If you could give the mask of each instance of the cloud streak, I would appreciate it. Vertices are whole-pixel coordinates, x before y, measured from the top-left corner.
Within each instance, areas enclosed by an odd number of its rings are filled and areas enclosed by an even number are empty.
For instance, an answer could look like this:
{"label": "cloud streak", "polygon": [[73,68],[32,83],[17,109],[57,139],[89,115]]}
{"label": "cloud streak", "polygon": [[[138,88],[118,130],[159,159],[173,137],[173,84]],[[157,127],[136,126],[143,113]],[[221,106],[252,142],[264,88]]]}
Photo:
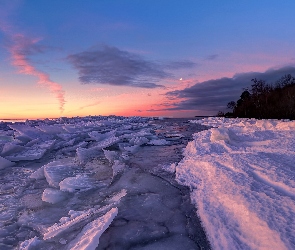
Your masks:
{"label": "cloud streak", "polygon": [[66,58],[78,71],[79,79],[82,84],[88,84],[93,83],[106,84],[118,86],[127,86],[145,88],[150,88],[165,87],[157,83],[163,79],[172,77],[173,76],[169,71],[169,69],[176,69],[189,68],[194,66],[194,63],[189,61],[171,62],[164,64],[146,60],[139,55],[125,51],[119,50],[118,48],[105,45],[99,48],[89,50],[75,54],[70,55]]}
{"label": "cloud streak", "polygon": [[164,110],[197,110],[209,112],[212,114],[220,110],[225,110],[228,102],[233,100],[236,101],[241,94],[244,88],[251,87],[251,79],[255,78],[264,80],[269,83],[273,83],[286,74],[291,74],[295,77],[295,66],[288,66],[275,69],[270,69],[263,73],[257,72],[252,72],[237,74],[230,78],[223,78],[201,82],[182,90],[171,91],[166,93],[166,97],[173,103],[171,107]]}
{"label": "cloud streak", "polygon": [[18,68],[20,73],[34,76],[38,78],[38,84],[42,85],[49,89],[49,90],[55,97],[59,103],[59,109],[61,113],[64,111],[64,106],[66,102],[65,99],[65,93],[61,85],[55,82],[50,79],[49,75],[37,69],[31,64],[28,58],[31,55],[44,52],[47,48],[46,46],[38,45],[37,43],[40,39],[32,39],[27,37],[22,34],[12,34],[10,30],[7,29],[6,25],[4,29],[3,25],[1,28],[9,37],[8,49],[11,54],[12,64]]}
{"label": "cloud streak", "polygon": [[6,46],[11,54],[12,64],[18,68],[20,73],[34,76],[38,78],[38,84],[42,85],[49,89],[50,92],[54,94],[59,103],[59,107],[61,114],[64,110],[65,100],[65,93],[61,85],[55,82],[50,79],[49,75],[39,70],[31,64],[28,57],[34,54],[42,53],[48,49],[48,47],[37,44],[40,39],[32,39],[27,37],[22,34],[17,34],[12,31],[13,29],[9,23],[5,21],[5,17],[7,16],[11,9],[14,9],[14,4],[6,6],[0,12],[1,14],[5,13],[5,15],[1,15],[0,24],[0,31],[2,30],[6,37],[7,41]]}

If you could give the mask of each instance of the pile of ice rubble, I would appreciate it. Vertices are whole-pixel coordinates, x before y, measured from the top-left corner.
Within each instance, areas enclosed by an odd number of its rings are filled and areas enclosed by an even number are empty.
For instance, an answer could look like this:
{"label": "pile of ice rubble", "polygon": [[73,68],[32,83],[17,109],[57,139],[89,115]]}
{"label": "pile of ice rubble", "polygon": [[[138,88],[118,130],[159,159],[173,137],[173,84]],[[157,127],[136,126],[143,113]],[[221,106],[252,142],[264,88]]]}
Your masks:
{"label": "pile of ice rubble", "polygon": [[199,215],[213,249],[295,249],[295,121],[281,120],[229,119],[223,118],[204,118],[206,119],[190,121],[213,127],[211,129],[194,134],[194,140],[187,145],[184,154],[184,159],[176,166],[176,177],[178,182],[190,187],[192,202],[197,206]]}
{"label": "pile of ice rubble", "polygon": [[[163,145],[170,144],[166,139],[157,137],[149,124],[150,119],[135,117],[128,118],[120,117],[93,117],[81,119],[81,118],[28,121],[24,124],[1,124],[0,137],[0,170],[4,176],[1,185],[0,237],[9,243],[11,231],[15,230],[15,224],[11,223],[16,220],[19,229],[18,238],[28,238],[26,227],[31,228],[40,234],[31,232],[32,237],[19,244],[19,249],[55,249],[56,243],[65,249],[95,249],[99,242],[99,237],[108,227],[118,212],[118,206],[128,190],[123,189],[119,190],[107,189],[113,181],[126,167],[124,162],[142,145]],[[78,204],[79,199],[89,191],[86,204]],[[23,206],[29,209],[20,214]],[[59,214],[67,215],[58,219]],[[39,193],[43,189],[42,200]],[[56,208],[55,204],[65,204]],[[94,189],[99,191],[90,193]],[[84,228],[80,233],[79,228]],[[73,210],[78,208],[83,210]]]}

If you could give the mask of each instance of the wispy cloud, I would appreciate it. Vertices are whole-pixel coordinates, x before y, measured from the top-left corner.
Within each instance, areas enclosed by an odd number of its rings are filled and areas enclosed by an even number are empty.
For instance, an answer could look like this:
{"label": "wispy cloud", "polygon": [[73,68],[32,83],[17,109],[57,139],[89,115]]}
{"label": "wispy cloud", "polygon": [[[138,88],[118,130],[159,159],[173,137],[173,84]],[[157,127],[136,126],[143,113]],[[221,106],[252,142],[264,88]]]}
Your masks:
{"label": "wispy cloud", "polygon": [[22,4],[22,0],[17,0],[15,1],[1,1],[0,6],[0,32],[2,31],[4,35],[6,43],[6,47],[11,54],[12,64],[18,68],[20,73],[34,76],[38,78],[38,83],[46,87],[54,94],[57,99],[59,103],[59,108],[61,112],[63,112],[65,103],[65,93],[61,85],[55,82],[50,79],[49,75],[39,70],[30,62],[29,57],[35,54],[42,53],[49,49],[49,47],[42,45],[38,44],[40,39],[35,39],[28,37],[21,33],[15,32],[15,27],[13,26],[12,17],[15,13],[16,9]]}
{"label": "wispy cloud", "polygon": [[216,60],[214,59],[218,58],[219,55],[217,54],[213,54],[208,56],[204,59],[207,60]]}
{"label": "wispy cloud", "polygon": [[166,63],[165,62],[162,66],[166,69],[173,70],[177,69],[175,70],[182,69],[190,69],[195,67],[199,64],[197,64],[194,62],[187,60],[184,60],[180,61],[174,61]]}
{"label": "wispy cloud", "polygon": [[59,103],[59,107],[61,114],[64,110],[65,100],[65,93],[61,85],[55,82],[50,79],[49,75],[39,70],[30,63],[29,58],[31,55],[44,52],[48,48],[38,44],[39,39],[35,39],[29,38],[21,34],[13,34],[9,33],[9,43],[8,48],[11,54],[12,60],[12,65],[16,66],[19,70],[19,73],[21,73],[34,76],[38,78],[38,83],[48,88],[54,95],[57,99]]}
{"label": "wispy cloud", "polygon": [[82,110],[86,108],[99,105],[101,102],[100,101],[96,101],[96,102],[86,105],[80,107],[79,110]]}
{"label": "wispy cloud", "polygon": [[100,102],[102,101],[98,101],[82,106],[79,107],[79,108],[72,110],[71,110],[65,113],[67,114],[74,113],[72,112],[80,111],[86,109],[90,107],[96,106],[102,103]]}
{"label": "wispy cloud", "polygon": [[173,103],[172,107],[164,109],[167,110],[202,110],[206,111],[215,112],[219,110],[225,110],[228,102],[233,100],[236,101],[241,94],[244,88],[250,87],[252,83],[251,79],[255,78],[264,80],[269,83],[273,83],[279,79],[283,76],[287,74],[291,74],[295,76],[295,67],[293,66],[284,67],[275,69],[270,69],[263,73],[259,72],[252,72],[237,74],[230,78],[223,78],[201,82],[194,85],[190,87],[180,90],[171,91],[166,93],[167,98]]}
{"label": "wispy cloud", "polygon": [[105,84],[120,86],[127,86],[145,88],[150,88],[165,87],[158,83],[160,80],[174,76],[169,70],[181,69],[191,67],[194,63],[187,61],[160,63],[147,60],[136,54],[127,51],[123,51],[115,47],[111,47],[106,45],[99,48],[89,50],[75,54],[69,55],[67,58],[70,63],[78,70],[79,78],[80,82],[84,84],[94,83]]}

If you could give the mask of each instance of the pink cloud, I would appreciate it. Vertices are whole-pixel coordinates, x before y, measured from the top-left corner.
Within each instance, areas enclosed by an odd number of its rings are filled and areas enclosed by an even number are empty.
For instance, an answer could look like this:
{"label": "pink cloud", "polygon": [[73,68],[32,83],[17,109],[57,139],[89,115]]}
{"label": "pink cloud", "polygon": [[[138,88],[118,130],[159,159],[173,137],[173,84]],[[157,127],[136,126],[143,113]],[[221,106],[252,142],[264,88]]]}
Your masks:
{"label": "pink cloud", "polygon": [[8,47],[11,54],[12,60],[12,65],[13,65],[19,68],[19,73],[21,73],[34,76],[38,78],[38,84],[39,84],[49,89],[51,93],[55,96],[59,103],[59,107],[61,114],[64,110],[65,100],[65,91],[63,90],[61,85],[55,82],[50,79],[49,75],[41,71],[40,71],[29,62],[28,58],[31,54],[43,52],[44,48],[36,43],[41,39],[33,39],[26,37],[22,34],[11,34],[11,32],[8,32],[11,43]]}

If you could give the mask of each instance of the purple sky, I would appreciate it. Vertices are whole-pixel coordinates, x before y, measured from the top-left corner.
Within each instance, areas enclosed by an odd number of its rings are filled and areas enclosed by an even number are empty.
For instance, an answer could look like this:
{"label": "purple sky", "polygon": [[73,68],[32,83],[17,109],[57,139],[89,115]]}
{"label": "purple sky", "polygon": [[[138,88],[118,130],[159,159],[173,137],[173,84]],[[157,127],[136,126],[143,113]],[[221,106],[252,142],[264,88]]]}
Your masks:
{"label": "purple sky", "polygon": [[195,115],[214,115],[220,110],[226,111],[226,105],[229,101],[238,99],[242,89],[250,85],[253,77],[274,82],[285,74],[295,74],[295,18],[294,14],[295,4],[294,0],[276,1],[272,0],[242,1],[188,0],[184,2],[164,0],[114,1],[77,0],[73,1],[45,0],[36,1],[26,0],[0,1],[0,119],[11,118],[38,118],[67,116],[108,115],[113,114],[122,115],[191,117]]}

